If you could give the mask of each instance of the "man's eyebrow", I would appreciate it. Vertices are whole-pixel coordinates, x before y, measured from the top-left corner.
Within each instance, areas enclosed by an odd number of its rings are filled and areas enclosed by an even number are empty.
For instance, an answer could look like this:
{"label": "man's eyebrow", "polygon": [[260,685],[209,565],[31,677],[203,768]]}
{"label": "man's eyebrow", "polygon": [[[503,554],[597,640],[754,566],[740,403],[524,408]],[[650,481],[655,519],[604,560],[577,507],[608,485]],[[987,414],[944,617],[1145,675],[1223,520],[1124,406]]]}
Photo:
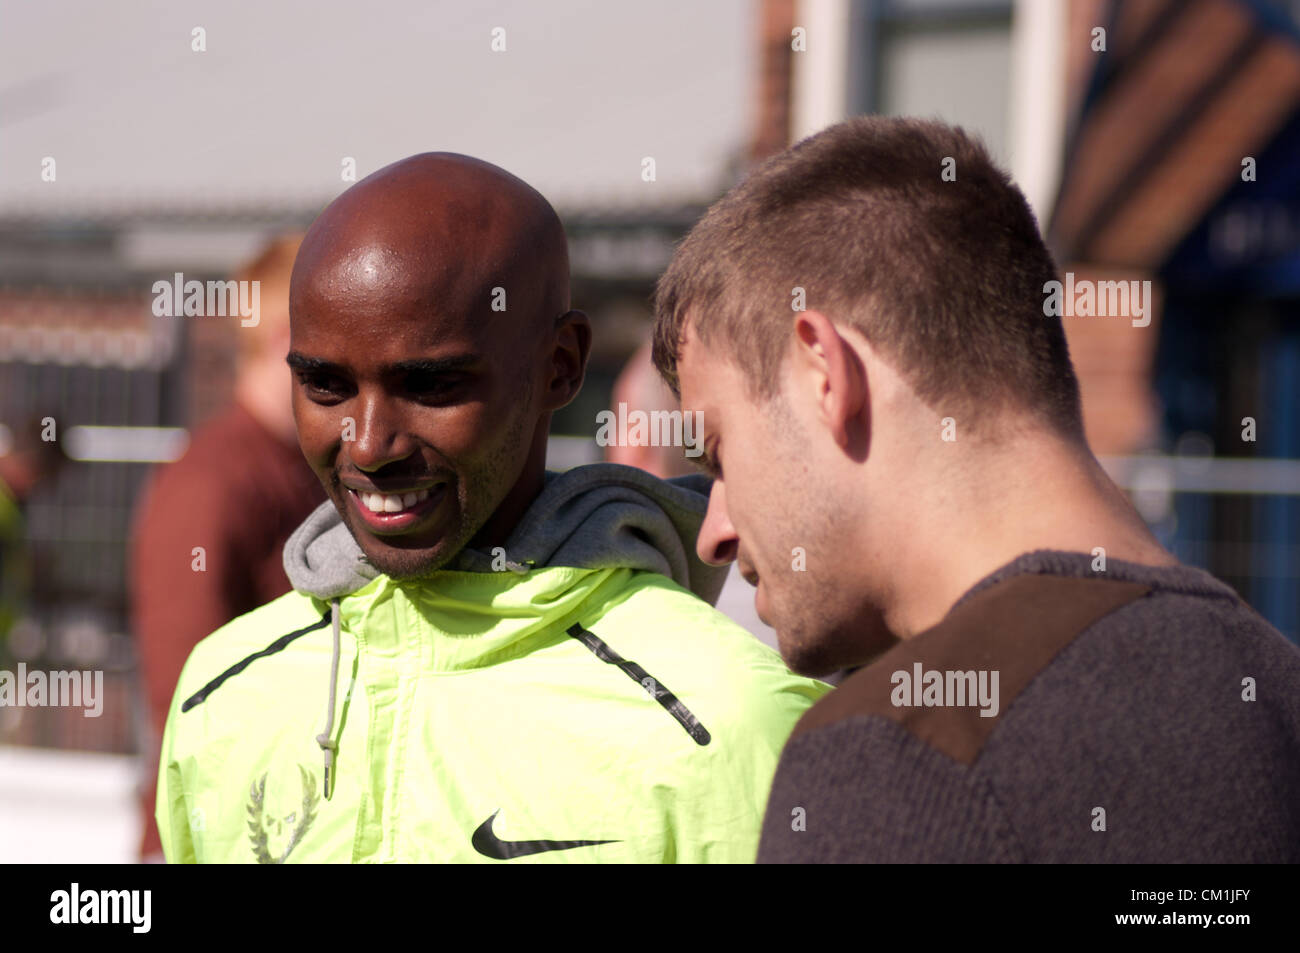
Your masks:
{"label": "man's eyebrow", "polygon": [[339,365],[317,358],[309,357],[290,350],[286,357],[287,364],[294,370],[324,372],[337,372],[341,370]]}
{"label": "man's eyebrow", "polygon": [[[423,358],[400,361],[384,366],[383,372],[389,374],[409,374],[414,373],[439,374],[457,371],[478,364],[479,356],[472,354],[462,354],[441,358]],[[286,358],[287,363],[295,370],[341,374],[345,372],[342,365],[290,351]]]}
{"label": "man's eyebrow", "polygon": [[393,363],[385,366],[384,371],[394,373],[414,373],[437,374],[446,373],[461,370],[479,363],[479,356],[472,354],[462,354],[443,358],[415,359]]}

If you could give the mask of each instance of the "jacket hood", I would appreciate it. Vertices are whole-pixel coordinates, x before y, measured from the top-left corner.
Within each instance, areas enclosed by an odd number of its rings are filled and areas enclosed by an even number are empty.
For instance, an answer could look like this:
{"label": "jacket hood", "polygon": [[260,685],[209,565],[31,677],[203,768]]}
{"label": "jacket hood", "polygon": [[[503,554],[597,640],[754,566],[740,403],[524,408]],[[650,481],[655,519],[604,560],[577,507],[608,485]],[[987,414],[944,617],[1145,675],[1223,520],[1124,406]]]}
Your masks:
{"label": "jacket hood", "polygon": [[[694,544],[707,507],[710,479],[694,474],[665,481],[633,467],[602,463],[575,468],[562,473],[546,472],[544,487],[504,544],[506,562],[516,568],[569,567],[587,569],[625,568],[661,573],[713,605],[727,576],[729,566],[712,566],[699,559]],[[326,501],[294,532],[284,547],[284,568],[295,590],[327,601],[353,593],[381,575],[368,561],[331,501]],[[493,555],[466,547],[442,569],[466,572],[493,572]]]}

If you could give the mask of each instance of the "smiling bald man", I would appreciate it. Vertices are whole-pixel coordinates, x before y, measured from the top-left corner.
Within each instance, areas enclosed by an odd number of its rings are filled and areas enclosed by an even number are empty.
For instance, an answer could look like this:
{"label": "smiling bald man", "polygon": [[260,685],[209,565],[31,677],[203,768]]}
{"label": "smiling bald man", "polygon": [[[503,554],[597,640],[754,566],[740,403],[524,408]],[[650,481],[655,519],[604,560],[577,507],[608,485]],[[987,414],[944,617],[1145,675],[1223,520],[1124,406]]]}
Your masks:
{"label": "smiling bald man", "polygon": [[698,475],[664,482],[636,469],[602,463],[557,474],[544,469],[550,415],[573,399],[581,387],[592,336],[587,317],[570,308],[567,248],[560,220],[541,194],[499,168],[463,155],[413,156],[367,177],[331,204],[311,226],[295,264],[290,296],[294,411],[301,449],[329,496],[285,545],[285,567],[295,591],[221,628],[196,648],[182,674],[165,735],[157,813],[166,856],[172,862],[751,862],[755,857],[766,797],[780,751],[796,721],[830,687],[790,673],[776,655],[711,607],[727,573],[698,559],[694,542],[707,505],[708,480]]}

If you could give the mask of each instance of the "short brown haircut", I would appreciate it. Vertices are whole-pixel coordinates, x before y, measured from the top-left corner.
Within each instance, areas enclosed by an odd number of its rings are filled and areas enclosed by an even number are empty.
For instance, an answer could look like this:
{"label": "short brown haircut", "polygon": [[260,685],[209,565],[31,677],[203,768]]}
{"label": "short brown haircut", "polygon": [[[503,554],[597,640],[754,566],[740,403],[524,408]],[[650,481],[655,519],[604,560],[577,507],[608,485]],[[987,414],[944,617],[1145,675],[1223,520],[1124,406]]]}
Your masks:
{"label": "short brown haircut", "polygon": [[677,366],[683,332],[688,322],[699,340],[720,345],[744,372],[751,394],[768,399],[778,390],[778,372],[789,343],[795,288],[804,288],[805,306],[852,326],[892,362],[927,405],[963,415],[977,433],[991,412],[1009,407],[1028,411],[1071,436],[1082,434],[1079,392],[1060,318],[1044,314],[1044,283],[1057,279],[1056,268],[1022,193],[990,158],[983,145],[960,129],[934,121],[868,116],[834,125],[768,160],[710,208],[682,242],[657,287],[653,363],[678,395]]}

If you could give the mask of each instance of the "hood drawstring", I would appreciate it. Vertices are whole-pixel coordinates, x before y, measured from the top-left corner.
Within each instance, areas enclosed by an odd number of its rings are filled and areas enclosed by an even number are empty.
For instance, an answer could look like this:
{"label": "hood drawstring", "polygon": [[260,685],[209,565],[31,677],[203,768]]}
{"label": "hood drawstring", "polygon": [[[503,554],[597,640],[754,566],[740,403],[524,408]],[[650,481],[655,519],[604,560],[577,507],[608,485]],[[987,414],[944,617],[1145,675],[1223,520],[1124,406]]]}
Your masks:
{"label": "hood drawstring", "polygon": [[331,798],[333,770],[337,744],[332,738],[335,715],[337,682],[340,657],[340,617],[339,602],[337,598],[331,600],[332,629],[333,637],[327,716],[324,729],[315,739],[323,750],[324,764],[324,795],[327,801]]}

